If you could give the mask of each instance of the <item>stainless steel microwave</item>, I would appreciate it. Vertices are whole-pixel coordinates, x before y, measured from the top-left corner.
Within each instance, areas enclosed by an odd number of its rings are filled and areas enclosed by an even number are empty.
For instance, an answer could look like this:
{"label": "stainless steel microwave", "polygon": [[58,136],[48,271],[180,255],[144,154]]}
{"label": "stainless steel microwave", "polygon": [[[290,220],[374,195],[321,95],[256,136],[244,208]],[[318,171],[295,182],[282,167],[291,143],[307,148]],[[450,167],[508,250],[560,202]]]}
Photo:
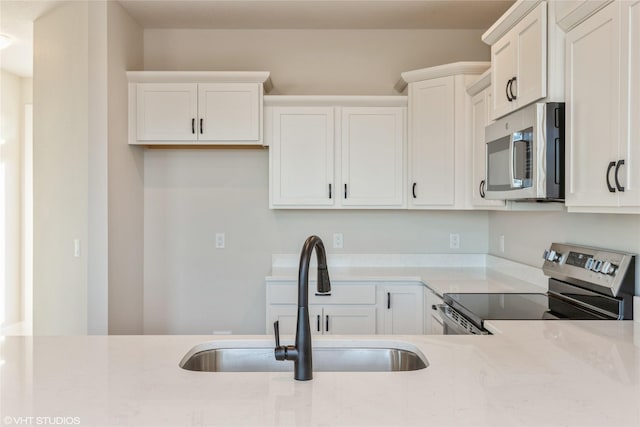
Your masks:
{"label": "stainless steel microwave", "polygon": [[486,154],[486,179],[480,193],[487,199],[512,200],[564,201],[564,103],[535,103],[498,120],[485,128]]}

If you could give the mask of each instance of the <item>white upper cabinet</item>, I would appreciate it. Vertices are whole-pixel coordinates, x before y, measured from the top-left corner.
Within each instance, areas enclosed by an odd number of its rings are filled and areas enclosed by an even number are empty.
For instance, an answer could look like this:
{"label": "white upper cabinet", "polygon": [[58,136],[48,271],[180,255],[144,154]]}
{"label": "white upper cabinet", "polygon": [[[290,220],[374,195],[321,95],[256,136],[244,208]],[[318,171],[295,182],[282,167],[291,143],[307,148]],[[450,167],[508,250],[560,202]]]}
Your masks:
{"label": "white upper cabinet", "polygon": [[129,144],[152,145],[158,144],[169,145],[186,145],[190,144],[209,145],[262,145],[262,101],[264,86],[270,87],[268,72],[153,72],[141,71],[127,73],[129,81]]}
{"label": "white upper cabinet", "polygon": [[461,62],[402,73],[402,79],[395,87],[402,90],[402,83],[409,86],[408,143],[408,208],[413,209],[471,209],[469,191],[471,154],[468,148],[468,123],[471,109],[470,98],[466,92],[466,87],[491,65],[487,62]]}
{"label": "white upper cabinet", "polygon": [[470,177],[470,184],[471,204],[474,208],[481,209],[501,209],[506,207],[506,202],[501,200],[489,200],[484,198],[484,194],[486,185],[486,154],[485,127],[490,123],[489,112],[491,96],[490,78],[488,71],[475,83],[467,88],[467,93],[469,94],[471,106],[471,112],[468,127],[470,141],[468,150],[471,152],[472,170]]}
{"label": "white upper cabinet", "polygon": [[405,187],[406,139],[405,135],[406,97],[338,97],[272,96],[267,99],[266,139],[270,148],[270,205],[271,209],[292,208],[320,209],[333,208],[376,208],[389,209],[406,207]]}
{"label": "white upper cabinet", "polygon": [[541,2],[511,29],[491,46],[492,70],[492,94],[491,117],[495,119],[547,96],[547,2]]}
{"label": "white upper cabinet", "polygon": [[[624,188],[624,194],[619,193],[620,197],[620,205],[624,207],[640,207],[640,142],[637,138],[640,134],[640,0],[622,2],[622,67],[623,71],[621,85],[623,96],[622,137],[618,163],[626,159],[625,165],[619,168],[619,178]],[[640,212],[640,208],[636,208],[635,212]]]}
{"label": "white upper cabinet", "polygon": [[455,167],[454,120],[454,76],[449,76],[409,84],[410,105],[409,110],[409,162],[410,190],[409,203],[410,207],[446,207],[455,205],[455,187],[456,171]]}
{"label": "white upper cabinet", "polygon": [[248,141],[254,143],[260,142],[261,85],[256,83],[210,83],[198,85],[198,106],[199,116],[202,123],[198,137],[199,141]]}
{"label": "white upper cabinet", "polygon": [[610,4],[576,26],[567,34],[566,43],[566,129],[566,206],[575,211],[610,212],[640,212],[640,176],[639,171],[640,157],[637,140],[639,109],[638,98],[640,94],[640,48],[637,42],[640,38],[640,1],[623,1]]}
{"label": "white upper cabinet", "polygon": [[181,83],[167,84],[148,83],[136,85],[137,106],[136,110],[137,126],[137,132],[136,137],[137,141],[192,141],[197,138],[196,133],[197,103],[198,97],[197,84],[179,84]]}
{"label": "white upper cabinet", "polygon": [[404,201],[405,161],[404,114],[403,107],[352,107],[342,109],[342,159],[342,205],[354,207],[364,206],[369,207],[403,207]]}
{"label": "white upper cabinet", "polygon": [[271,207],[303,206],[312,207],[333,207],[335,203],[334,154],[334,111],[332,107],[274,107],[272,113],[272,137],[270,150]]}
{"label": "white upper cabinet", "polygon": [[580,23],[613,0],[563,0],[554,2],[555,8],[556,22],[564,31],[568,31]]}

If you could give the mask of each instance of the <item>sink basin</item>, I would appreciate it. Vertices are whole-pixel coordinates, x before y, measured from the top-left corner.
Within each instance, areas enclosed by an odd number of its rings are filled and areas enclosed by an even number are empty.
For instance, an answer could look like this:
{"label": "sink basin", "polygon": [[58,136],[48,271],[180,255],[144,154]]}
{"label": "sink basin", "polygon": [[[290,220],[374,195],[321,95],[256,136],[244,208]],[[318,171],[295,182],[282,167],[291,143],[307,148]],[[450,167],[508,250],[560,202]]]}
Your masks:
{"label": "sink basin", "polygon": [[[313,371],[318,372],[375,372],[412,371],[426,368],[428,364],[425,358],[412,351],[394,348],[329,347],[313,348]],[[197,346],[184,356],[179,366],[184,369],[193,371],[216,372],[280,372],[293,371],[294,363],[290,361],[279,361],[275,360],[273,348],[213,348],[201,350]]]}

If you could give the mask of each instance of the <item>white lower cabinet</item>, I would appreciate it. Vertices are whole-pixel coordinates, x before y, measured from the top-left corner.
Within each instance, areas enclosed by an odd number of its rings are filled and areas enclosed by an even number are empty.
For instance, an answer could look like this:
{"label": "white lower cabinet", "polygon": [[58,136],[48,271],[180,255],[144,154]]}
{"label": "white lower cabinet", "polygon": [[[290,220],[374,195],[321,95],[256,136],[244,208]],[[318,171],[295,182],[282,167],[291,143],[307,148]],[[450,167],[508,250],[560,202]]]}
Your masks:
{"label": "white lower cabinet", "polygon": [[317,310],[310,319],[312,332],[318,334],[343,335],[376,334],[376,307],[332,306],[326,306],[322,308],[322,314]]}
{"label": "white lower cabinet", "polygon": [[[310,331],[313,335],[365,335],[376,334],[376,307],[345,306],[309,306]],[[273,333],[273,322],[279,321],[280,334],[288,335],[294,335],[296,331],[297,311],[297,305],[284,305],[280,306],[273,306],[268,309],[268,316],[267,333]]]}
{"label": "white lower cabinet", "polygon": [[425,289],[425,314],[424,318],[425,326],[425,334],[440,335],[444,334],[443,327],[443,321],[440,313],[437,307],[438,305],[443,304],[443,300],[439,296],[429,289]]}
{"label": "white lower cabinet", "polygon": [[380,333],[385,334],[423,334],[423,285],[380,285],[379,292],[383,305],[379,313],[381,329]]}
{"label": "white lower cabinet", "polygon": [[[349,335],[376,334],[377,309],[376,302],[376,284],[333,284],[331,295],[317,295],[314,286],[309,286],[309,312],[310,326],[312,334],[342,334]],[[294,334],[296,329],[298,288],[296,282],[280,282],[267,285],[267,295],[266,332],[269,334],[273,333],[273,323],[278,320],[281,334]]]}
{"label": "white lower cabinet", "polygon": [[[360,335],[379,334],[422,334],[425,330],[423,309],[424,297],[422,284],[376,284],[368,282],[360,283],[333,283],[331,295],[317,295],[314,286],[309,286],[309,320],[312,334]],[[273,323],[279,321],[280,333],[284,335],[292,335],[296,333],[297,307],[297,284],[292,281],[267,283],[266,334],[273,334]]]}

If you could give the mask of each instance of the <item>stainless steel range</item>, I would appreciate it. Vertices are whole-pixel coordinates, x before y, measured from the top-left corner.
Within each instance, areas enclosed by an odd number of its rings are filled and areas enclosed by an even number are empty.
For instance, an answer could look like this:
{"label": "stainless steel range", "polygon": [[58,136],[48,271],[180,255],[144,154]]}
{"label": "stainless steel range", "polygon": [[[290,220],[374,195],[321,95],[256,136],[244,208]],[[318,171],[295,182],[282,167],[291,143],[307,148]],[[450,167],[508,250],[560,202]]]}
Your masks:
{"label": "stainless steel range", "polygon": [[445,334],[490,334],[484,326],[484,320],[614,320],[633,319],[633,297],[635,282],[635,255],[621,252],[595,248],[554,243],[544,253],[543,271],[549,278],[549,289],[547,293],[450,293],[443,296],[444,304],[438,307],[443,316]]}

